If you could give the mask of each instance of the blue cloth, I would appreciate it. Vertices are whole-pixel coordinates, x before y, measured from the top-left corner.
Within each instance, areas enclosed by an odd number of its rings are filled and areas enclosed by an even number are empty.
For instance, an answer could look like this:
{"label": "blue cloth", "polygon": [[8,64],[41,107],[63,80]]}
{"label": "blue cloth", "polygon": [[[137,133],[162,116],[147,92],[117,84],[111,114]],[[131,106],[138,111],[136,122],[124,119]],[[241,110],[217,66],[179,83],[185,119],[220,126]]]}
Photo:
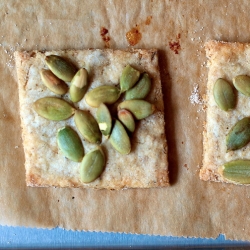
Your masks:
{"label": "blue cloth", "polygon": [[156,236],[140,235],[120,233],[83,232],[73,231],[69,231],[57,228],[51,230],[43,229],[35,229],[20,227],[14,227],[0,226],[0,249],[3,248],[75,248],[85,247],[92,248],[99,248],[104,247],[111,248],[145,248],[149,249],[171,247],[179,248],[206,247],[214,247],[218,248],[230,246],[250,246],[250,242],[236,241],[225,240],[225,236],[221,235],[216,239],[188,238],[176,237]]}

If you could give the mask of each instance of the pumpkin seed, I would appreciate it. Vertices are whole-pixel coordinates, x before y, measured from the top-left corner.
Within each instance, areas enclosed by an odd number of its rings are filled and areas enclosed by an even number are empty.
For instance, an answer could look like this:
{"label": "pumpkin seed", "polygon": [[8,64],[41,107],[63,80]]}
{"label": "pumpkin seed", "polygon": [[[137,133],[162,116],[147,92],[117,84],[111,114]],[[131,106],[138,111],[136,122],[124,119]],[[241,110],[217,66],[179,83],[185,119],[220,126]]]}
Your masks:
{"label": "pumpkin seed", "polygon": [[218,172],[226,179],[239,184],[250,184],[250,160],[238,159],[239,160],[234,160],[226,163],[218,169]]}
{"label": "pumpkin seed", "polygon": [[36,112],[41,116],[49,120],[58,121],[64,120],[69,118],[70,117],[74,114],[75,110],[69,103],[62,99],[54,97],[44,97],[34,102],[33,107]]}
{"label": "pumpkin seed", "polygon": [[131,150],[131,145],[129,137],[125,129],[119,120],[115,120],[115,123],[110,136],[109,140],[114,149],[120,153],[124,155],[127,154],[129,154]]}
{"label": "pumpkin seed", "polygon": [[64,95],[68,90],[68,87],[66,83],[54,75],[50,70],[42,69],[41,71],[40,69],[40,74],[42,81],[48,89],[49,89],[56,94],[60,95]]}
{"label": "pumpkin seed", "polygon": [[231,109],[235,108],[236,102],[236,97],[232,87],[230,83],[229,83],[225,80],[221,78],[220,78],[214,83],[213,93],[215,101],[220,108],[225,111],[231,110]]}
{"label": "pumpkin seed", "polygon": [[99,129],[99,127],[97,122],[95,119],[89,112],[80,110],[76,110],[75,112],[74,119],[76,126],[81,134],[88,142],[93,143],[100,143],[102,138],[102,135]]}
{"label": "pumpkin seed", "polygon": [[123,69],[122,74],[120,78],[120,84],[121,92],[125,92],[126,91],[132,87],[134,86],[134,85],[138,80],[140,76],[140,72],[132,67],[129,64]]}
{"label": "pumpkin seed", "polygon": [[96,118],[99,126],[99,128],[103,135],[108,136],[109,136],[111,131],[112,125],[112,120],[111,115],[109,111],[109,110],[105,104],[101,103],[97,110],[96,114]]}
{"label": "pumpkin seed", "polygon": [[125,99],[127,100],[136,99],[143,99],[147,96],[150,91],[151,85],[151,81],[148,74],[146,73],[144,73],[138,83],[132,88],[126,91],[125,95]]}
{"label": "pumpkin seed", "polygon": [[50,56],[46,56],[45,60],[47,65],[52,72],[60,79],[67,82],[70,82],[74,76],[77,70],[75,66],[71,63],[67,61],[63,58],[59,56],[55,55],[48,55]]}
{"label": "pumpkin seed", "polygon": [[82,68],[76,73],[76,74],[73,78],[71,82],[70,91],[69,89],[70,97],[73,103],[80,101],[82,99],[86,92],[88,87],[87,80],[87,74],[88,74],[86,69]]}
{"label": "pumpkin seed", "polygon": [[227,151],[236,150],[241,148],[248,144],[250,141],[250,117],[245,117],[236,123],[231,129],[228,134],[226,138],[226,141]]}
{"label": "pumpkin seed", "polygon": [[122,109],[118,111],[118,117],[119,119],[122,123],[130,132],[134,132],[135,128],[135,122],[133,116],[129,111],[125,109]]}
{"label": "pumpkin seed", "polygon": [[80,178],[82,182],[87,183],[93,182],[95,180],[101,175],[105,167],[106,162],[105,161],[105,157],[103,152],[101,148],[99,147],[95,149],[86,154],[83,159],[80,166]]}
{"label": "pumpkin seed", "polygon": [[102,103],[108,104],[112,104],[116,102],[119,99],[120,95],[120,91],[117,87],[109,85],[105,85],[93,89],[90,91],[85,95],[85,99],[87,103],[89,106],[97,108]]}
{"label": "pumpkin seed", "polygon": [[250,77],[246,75],[239,75],[234,78],[233,79],[233,83],[236,89],[244,95],[249,96],[250,96]]}
{"label": "pumpkin seed", "polygon": [[77,133],[71,128],[67,126],[58,130],[57,135],[57,141],[58,145],[64,156],[71,160],[76,162],[80,162],[82,159],[84,155],[84,149],[81,141]]}
{"label": "pumpkin seed", "polygon": [[122,109],[125,109],[131,112],[137,120],[140,120],[145,118],[151,115],[155,110],[155,106],[152,104],[146,101],[142,100],[125,100],[118,105],[118,111]]}

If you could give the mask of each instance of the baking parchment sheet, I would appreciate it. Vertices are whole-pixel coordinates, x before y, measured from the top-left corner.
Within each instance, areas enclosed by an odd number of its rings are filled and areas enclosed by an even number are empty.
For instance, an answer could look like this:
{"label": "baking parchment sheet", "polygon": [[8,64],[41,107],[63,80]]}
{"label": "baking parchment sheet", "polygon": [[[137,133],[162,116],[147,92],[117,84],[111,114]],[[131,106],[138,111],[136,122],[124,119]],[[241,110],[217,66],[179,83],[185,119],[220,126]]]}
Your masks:
{"label": "baking parchment sheet", "polygon": [[[138,1],[134,0],[94,1],[24,1],[0,1],[0,80],[1,84],[0,99],[0,224],[7,225],[46,228],[62,227],[66,229],[113,232],[198,237],[217,237],[220,233],[231,239],[250,240],[250,188],[227,184],[202,182],[198,175],[202,160],[202,133],[205,120],[205,106],[201,96],[205,94],[207,76],[206,59],[203,46],[205,41],[212,39],[228,41],[250,42],[250,10],[249,1],[208,0],[204,1],[159,1],[151,0]],[[14,50],[42,50],[100,48],[124,49],[130,46],[128,32],[134,31],[137,37],[134,48],[159,48],[161,77],[163,87],[167,138],[169,147],[169,164],[171,187],[145,190],[141,189],[116,191],[49,188],[26,188],[25,183],[24,156],[22,145],[19,111],[17,82],[13,54]],[[104,27],[107,31],[103,32]]]}

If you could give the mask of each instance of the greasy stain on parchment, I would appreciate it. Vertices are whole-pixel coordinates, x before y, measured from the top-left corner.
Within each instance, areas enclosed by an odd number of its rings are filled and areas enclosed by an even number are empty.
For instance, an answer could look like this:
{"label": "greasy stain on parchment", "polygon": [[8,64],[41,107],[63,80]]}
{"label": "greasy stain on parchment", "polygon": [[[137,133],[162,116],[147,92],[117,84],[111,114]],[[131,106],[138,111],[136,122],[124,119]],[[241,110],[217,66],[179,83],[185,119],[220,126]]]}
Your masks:
{"label": "greasy stain on parchment", "polygon": [[180,39],[180,33],[176,36],[176,40],[174,41],[170,41],[169,44],[169,48],[173,51],[174,51],[175,54],[179,54],[180,48],[181,50]]}
{"label": "greasy stain on parchment", "polygon": [[131,28],[126,34],[126,38],[130,46],[134,46],[139,43],[142,38],[142,35],[141,30],[142,30],[144,25],[149,25],[151,24],[152,16],[148,16],[145,21],[140,24],[141,25],[136,24],[135,27]]}
{"label": "greasy stain on parchment", "polygon": [[110,36],[108,35],[108,31],[109,32],[107,28],[103,27],[101,27],[100,30],[100,34],[102,38],[102,39],[104,42],[104,47],[106,48],[110,48]]}
{"label": "greasy stain on parchment", "polygon": [[142,34],[140,32],[139,27],[137,24],[136,27],[132,28],[131,30],[126,33],[126,37],[128,42],[131,46],[135,46],[141,39],[142,38]]}

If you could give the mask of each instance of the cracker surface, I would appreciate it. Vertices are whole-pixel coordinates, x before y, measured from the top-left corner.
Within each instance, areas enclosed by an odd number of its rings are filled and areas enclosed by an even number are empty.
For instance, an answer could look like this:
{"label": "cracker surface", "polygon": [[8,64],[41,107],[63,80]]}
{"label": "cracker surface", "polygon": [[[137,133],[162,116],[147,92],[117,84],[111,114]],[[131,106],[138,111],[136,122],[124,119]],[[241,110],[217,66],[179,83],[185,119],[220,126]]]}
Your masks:
{"label": "cracker surface", "polygon": [[232,79],[238,75],[250,75],[250,44],[246,43],[234,43],[215,41],[210,41],[205,44],[206,53],[208,60],[208,69],[209,67],[207,86],[207,93],[206,100],[207,104],[206,123],[204,127],[203,140],[203,165],[200,171],[200,179],[207,181],[230,182],[222,177],[218,171],[218,168],[225,163],[237,159],[250,159],[250,146],[249,144],[238,150],[227,152],[226,143],[226,136],[231,128],[242,118],[250,116],[250,108],[249,110],[250,99],[242,94],[235,90],[237,97],[237,103],[235,109],[231,110],[227,112],[220,109],[215,102],[213,95],[213,86],[218,78],[223,78],[232,84]]}
{"label": "cracker surface", "polygon": [[[49,186],[66,187],[79,187],[103,189],[139,188],[162,187],[169,185],[168,171],[167,150],[167,143],[165,133],[164,111],[162,91],[158,63],[158,57],[157,50],[143,50],[139,49],[127,50],[115,50],[107,49],[105,50],[93,49],[87,50],[78,50],[56,51],[41,52],[37,51],[25,52],[15,52],[19,91],[19,97],[23,144],[25,156],[26,180],[27,185],[41,187]],[[71,161],[64,157],[58,149],[56,141],[56,134],[58,129],[67,125],[72,127],[76,130],[73,118],[59,122],[49,121],[41,117],[32,109],[32,105],[37,99],[48,96],[55,96],[42,82],[40,78],[39,71],[43,68],[47,68],[45,62],[45,57],[52,54],[59,55],[69,59],[79,68],[84,67],[89,71],[90,89],[103,85],[117,85],[122,71],[127,64],[131,64],[141,72],[147,72],[150,76],[152,80],[152,89],[146,100],[152,103],[156,106],[156,112],[149,117],[137,123],[136,129],[131,138],[132,150],[130,154],[122,156],[113,149],[108,140],[104,136],[102,139],[102,145],[107,158],[107,163],[104,171],[100,178],[89,184],[85,184],[80,181],[79,164]],[[95,116],[96,109],[89,107],[84,99],[74,105],[83,110],[87,110]],[[86,153],[93,149],[95,145],[88,143],[81,137],[83,141],[84,147]],[[67,93],[63,98],[70,101]]]}

